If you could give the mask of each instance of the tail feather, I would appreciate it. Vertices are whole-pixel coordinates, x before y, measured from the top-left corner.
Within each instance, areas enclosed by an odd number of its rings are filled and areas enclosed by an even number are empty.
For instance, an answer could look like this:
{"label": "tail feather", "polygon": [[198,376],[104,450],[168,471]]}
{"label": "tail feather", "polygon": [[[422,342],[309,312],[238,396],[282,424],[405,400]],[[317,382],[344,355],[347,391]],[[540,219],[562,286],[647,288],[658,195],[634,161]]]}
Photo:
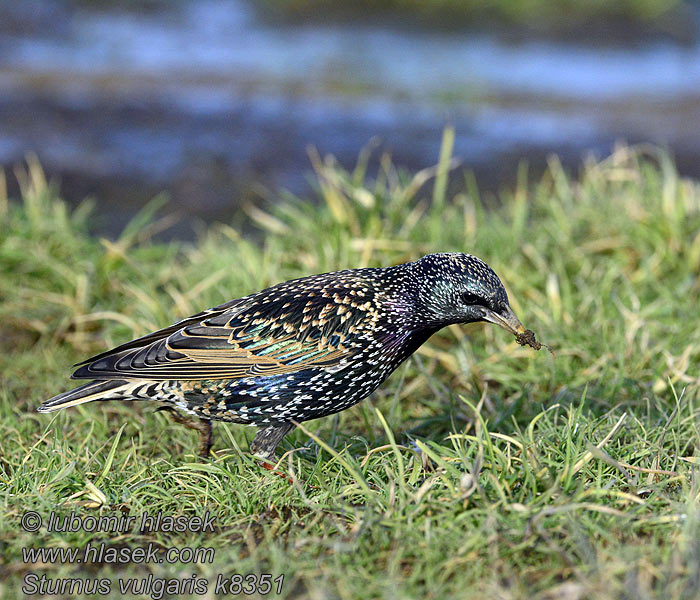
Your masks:
{"label": "tail feather", "polygon": [[129,382],[122,380],[99,381],[98,379],[74,389],[55,396],[41,404],[37,410],[43,413],[52,412],[73,406],[101,399],[111,399],[122,398],[128,395],[128,388],[133,387],[134,382]]}

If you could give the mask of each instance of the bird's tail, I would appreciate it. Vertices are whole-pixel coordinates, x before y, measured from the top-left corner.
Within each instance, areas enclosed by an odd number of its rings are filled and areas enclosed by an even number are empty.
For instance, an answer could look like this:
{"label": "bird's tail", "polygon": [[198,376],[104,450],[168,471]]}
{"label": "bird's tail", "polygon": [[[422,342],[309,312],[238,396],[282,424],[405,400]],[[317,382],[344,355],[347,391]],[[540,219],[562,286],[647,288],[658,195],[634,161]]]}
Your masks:
{"label": "bird's tail", "polygon": [[37,410],[43,413],[52,412],[80,404],[102,399],[115,399],[129,397],[129,392],[136,382],[129,382],[122,380],[98,380],[86,384],[74,389],[55,396],[41,404]]}

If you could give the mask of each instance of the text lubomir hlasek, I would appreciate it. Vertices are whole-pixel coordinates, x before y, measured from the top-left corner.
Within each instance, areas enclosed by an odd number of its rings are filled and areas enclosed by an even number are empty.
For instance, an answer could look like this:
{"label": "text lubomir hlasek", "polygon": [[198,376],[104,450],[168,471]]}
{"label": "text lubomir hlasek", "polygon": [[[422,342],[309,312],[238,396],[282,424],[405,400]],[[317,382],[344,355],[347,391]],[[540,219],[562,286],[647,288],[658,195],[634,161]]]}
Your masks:
{"label": "text lubomir hlasek", "polygon": [[74,532],[78,531],[97,532],[119,532],[132,531],[138,525],[139,532],[152,532],[156,531],[167,532],[214,532],[215,516],[206,511],[204,516],[181,515],[177,516],[167,515],[160,511],[154,514],[145,512],[138,516],[134,515],[103,515],[95,516],[91,515],[83,516],[72,512],[68,515],[61,516],[52,510],[47,523],[47,532]]}

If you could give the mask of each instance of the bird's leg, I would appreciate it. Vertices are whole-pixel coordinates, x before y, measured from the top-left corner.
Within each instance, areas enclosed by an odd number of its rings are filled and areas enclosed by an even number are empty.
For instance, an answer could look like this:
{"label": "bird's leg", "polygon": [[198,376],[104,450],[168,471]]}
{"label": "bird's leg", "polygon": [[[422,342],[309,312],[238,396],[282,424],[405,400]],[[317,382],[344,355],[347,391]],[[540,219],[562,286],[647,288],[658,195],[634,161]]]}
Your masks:
{"label": "bird's leg", "polygon": [[166,411],[175,422],[195,431],[199,432],[199,443],[198,454],[200,458],[205,459],[209,456],[213,442],[213,437],[212,424],[210,420],[193,417],[188,417],[179,413],[177,410],[169,406],[163,406],[158,408],[156,412],[161,411]]}
{"label": "bird's leg", "polygon": [[291,431],[295,426],[293,423],[283,423],[279,425],[271,425],[264,427],[260,427],[256,433],[254,440],[250,443],[250,452],[255,456],[262,459],[261,466],[266,469],[285,479],[290,483],[294,482],[285,474],[275,470],[268,460],[273,460],[276,448],[285,435]]}
{"label": "bird's leg", "polygon": [[290,432],[296,425],[288,422],[282,424],[260,427],[256,433],[254,440],[250,443],[250,451],[253,455],[262,459],[266,465],[268,460],[272,460],[277,446],[286,434]]}
{"label": "bird's leg", "polygon": [[199,423],[196,429],[198,429],[200,436],[198,454],[201,458],[206,459],[209,457],[213,443],[213,429],[211,420],[199,419]]}

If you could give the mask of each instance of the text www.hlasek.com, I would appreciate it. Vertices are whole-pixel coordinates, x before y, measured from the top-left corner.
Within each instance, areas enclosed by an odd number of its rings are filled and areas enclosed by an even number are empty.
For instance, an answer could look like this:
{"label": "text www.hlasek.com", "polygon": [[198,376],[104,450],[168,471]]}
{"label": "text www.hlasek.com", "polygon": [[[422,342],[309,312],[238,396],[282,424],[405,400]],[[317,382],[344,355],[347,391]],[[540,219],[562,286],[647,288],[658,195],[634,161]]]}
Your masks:
{"label": "text www.hlasek.com", "polygon": [[119,564],[134,563],[138,564],[159,563],[211,564],[214,560],[215,552],[214,548],[209,547],[187,548],[170,547],[163,550],[160,546],[150,543],[144,547],[115,547],[105,543],[95,544],[88,543],[84,548],[47,547],[27,548],[22,549],[23,563],[68,563]]}

